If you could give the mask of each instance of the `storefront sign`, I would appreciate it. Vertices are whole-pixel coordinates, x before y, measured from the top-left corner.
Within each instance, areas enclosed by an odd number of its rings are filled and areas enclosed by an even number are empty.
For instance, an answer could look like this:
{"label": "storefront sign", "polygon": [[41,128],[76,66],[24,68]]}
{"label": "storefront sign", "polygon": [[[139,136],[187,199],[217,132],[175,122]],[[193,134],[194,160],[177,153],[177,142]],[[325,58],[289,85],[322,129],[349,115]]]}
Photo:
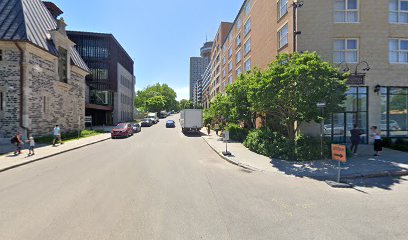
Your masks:
{"label": "storefront sign", "polygon": [[348,77],[347,84],[352,85],[364,85],[365,83],[365,74],[358,73],[356,74],[352,74]]}

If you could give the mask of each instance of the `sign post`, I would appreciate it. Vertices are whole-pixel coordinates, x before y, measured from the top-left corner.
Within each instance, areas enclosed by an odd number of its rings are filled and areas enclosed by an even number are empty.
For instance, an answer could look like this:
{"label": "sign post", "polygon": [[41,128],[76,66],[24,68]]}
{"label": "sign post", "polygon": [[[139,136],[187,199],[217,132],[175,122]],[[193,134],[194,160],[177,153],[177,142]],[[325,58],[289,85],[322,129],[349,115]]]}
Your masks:
{"label": "sign post", "polygon": [[346,145],[332,144],[332,159],[338,161],[338,173],[337,182],[340,183],[341,166],[341,162],[345,163],[347,160]]}
{"label": "sign post", "polygon": [[225,152],[223,152],[221,153],[225,156],[230,156],[232,155],[231,152],[228,151],[228,142],[230,138],[229,131],[224,131],[223,136],[223,140],[224,140],[226,144],[226,148]]}

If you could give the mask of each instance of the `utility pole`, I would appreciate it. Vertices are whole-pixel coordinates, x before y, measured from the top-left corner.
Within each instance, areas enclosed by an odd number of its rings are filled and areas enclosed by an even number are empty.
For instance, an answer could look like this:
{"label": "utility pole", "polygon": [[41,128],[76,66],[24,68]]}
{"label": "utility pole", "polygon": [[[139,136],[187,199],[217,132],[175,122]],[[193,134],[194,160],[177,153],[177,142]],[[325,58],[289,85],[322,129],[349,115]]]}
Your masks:
{"label": "utility pole", "polygon": [[292,5],[293,7],[293,51],[296,52],[297,52],[297,35],[300,35],[301,33],[301,31],[298,31],[297,20],[298,9],[302,7],[304,3],[302,2],[304,1],[294,0]]}

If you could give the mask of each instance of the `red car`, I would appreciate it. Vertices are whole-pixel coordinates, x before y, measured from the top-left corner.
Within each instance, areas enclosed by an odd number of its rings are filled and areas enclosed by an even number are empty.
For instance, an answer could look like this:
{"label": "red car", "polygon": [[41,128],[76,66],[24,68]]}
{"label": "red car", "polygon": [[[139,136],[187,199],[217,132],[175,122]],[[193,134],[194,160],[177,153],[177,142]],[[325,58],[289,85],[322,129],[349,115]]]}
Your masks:
{"label": "red car", "polygon": [[131,124],[129,123],[120,123],[112,129],[111,134],[112,139],[119,137],[128,137],[133,135],[133,129]]}

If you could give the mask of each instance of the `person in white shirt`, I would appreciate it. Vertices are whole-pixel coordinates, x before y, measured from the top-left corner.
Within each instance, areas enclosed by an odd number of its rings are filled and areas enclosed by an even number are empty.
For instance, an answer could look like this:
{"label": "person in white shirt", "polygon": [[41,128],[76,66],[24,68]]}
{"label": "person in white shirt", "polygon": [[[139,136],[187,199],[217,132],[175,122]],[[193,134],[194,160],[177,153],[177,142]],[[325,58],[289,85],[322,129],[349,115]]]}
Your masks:
{"label": "person in white shirt", "polygon": [[53,146],[55,146],[55,142],[58,140],[60,144],[63,144],[60,131],[59,125],[56,125],[53,130],[53,136],[54,134],[53,142]]}
{"label": "person in white shirt", "polygon": [[28,156],[34,155],[35,141],[32,135],[30,135],[29,139],[27,141],[29,144],[29,151]]}
{"label": "person in white shirt", "polygon": [[383,151],[382,150],[382,142],[381,133],[378,129],[377,126],[373,126],[369,129],[371,130],[371,135],[374,140],[374,152],[375,152],[374,156],[379,156],[379,152]]}

